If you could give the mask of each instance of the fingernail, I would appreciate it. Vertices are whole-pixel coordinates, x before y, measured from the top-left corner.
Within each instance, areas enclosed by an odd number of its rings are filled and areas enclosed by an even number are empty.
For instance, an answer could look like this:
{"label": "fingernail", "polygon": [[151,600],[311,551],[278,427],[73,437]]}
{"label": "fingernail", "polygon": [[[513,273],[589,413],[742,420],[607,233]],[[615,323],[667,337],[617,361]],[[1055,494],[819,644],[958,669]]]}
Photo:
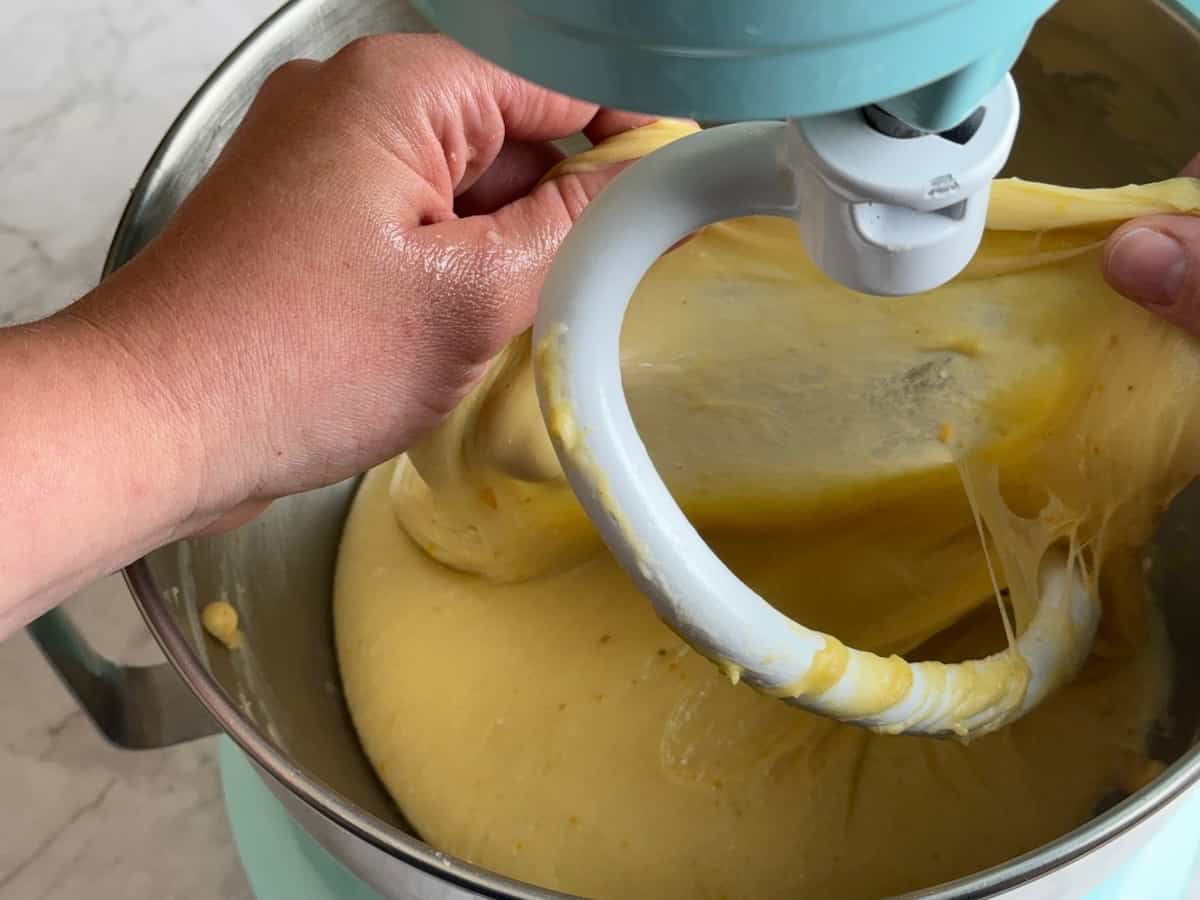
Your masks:
{"label": "fingernail", "polygon": [[1107,264],[1108,277],[1113,286],[1123,294],[1147,306],[1166,307],[1173,305],[1180,295],[1187,272],[1188,262],[1183,248],[1174,238],[1150,228],[1138,227],[1120,237],[1109,253]]}

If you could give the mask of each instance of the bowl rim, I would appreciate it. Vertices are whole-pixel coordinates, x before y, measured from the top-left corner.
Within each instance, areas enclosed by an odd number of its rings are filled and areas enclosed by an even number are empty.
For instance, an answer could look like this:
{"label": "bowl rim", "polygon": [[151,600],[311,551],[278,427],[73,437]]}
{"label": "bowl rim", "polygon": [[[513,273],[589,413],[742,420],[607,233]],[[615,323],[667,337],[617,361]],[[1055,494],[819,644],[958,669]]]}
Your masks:
{"label": "bowl rim", "polygon": [[[173,668],[221,728],[256,765],[320,816],[390,856],[397,858],[433,877],[496,900],[547,900],[573,897],[508,878],[438,851],[419,839],[365,812],[301,770],[241,713],[212,676],[175,623],[163,599],[146,556],[124,568],[124,577],[143,619]],[[263,22],[217,68],[189,100],[162,139],[132,191],[111,242],[102,273],[107,277],[141,250],[144,219],[150,211],[164,208],[162,197],[182,147],[209,136],[202,117],[206,107],[228,95],[255,70],[266,49],[299,32],[328,0],[290,0]],[[1200,747],[1190,748],[1151,784],[1080,827],[1021,856],[954,881],[897,896],[891,900],[972,900],[991,896],[1037,880],[1110,843],[1164,808],[1200,780]],[[1195,28],[1196,19],[1171,2],[1151,1]]]}

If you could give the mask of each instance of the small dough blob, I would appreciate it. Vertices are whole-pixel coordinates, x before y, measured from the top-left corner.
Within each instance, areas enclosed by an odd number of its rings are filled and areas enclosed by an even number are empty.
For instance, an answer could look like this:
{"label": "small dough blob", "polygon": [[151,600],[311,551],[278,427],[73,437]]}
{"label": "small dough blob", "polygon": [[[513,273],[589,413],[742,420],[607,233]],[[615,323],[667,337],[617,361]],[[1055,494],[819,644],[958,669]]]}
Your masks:
{"label": "small dough blob", "polygon": [[235,607],[226,600],[219,600],[206,604],[201,613],[201,622],[206,631],[229,650],[236,650],[240,648],[242,643],[242,635],[239,623],[239,616]]}
{"label": "small dough blob", "polygon": [[[1082,676],[1022,721],[972,744],[879,735],[832,723],[733,685],[664,626],[607,553],[564,481],[537,408],[528,335],[497,358],[483,382],[426,442],[367,476],[346,525],[337,573],[334,622],[345,693],[366,753],[408,819],[433,846],[515,878],[595,898],[868,898],[921,888],[991,866],[1067,832],[1153,769],[1144,737],[1166,703],[1167,659],[1161,624],[1142,586],[1139,553],[1163,507],[1200,469],[1200,418],[1188,397],[1200,384],[1200,351],[1192,339],[1111,293],[1099,275],[1098,248],[1120,221],[1146,212],[1200,210],[1197,184],[1182,179],[1143,187],[1086,192],[1008,180],[995,182],[987,235],[971,267],[946,288],[902,300],[858,296],[828,281],[807,259],[791,222],[756,217],[714,225],[660,259],[640,285],[624,325],[621,354],[626,391],[643,439],[676,497],[721,557],[754,589],[795,619],[869,651],[952,661],[999,649],[1005,640],[976,514],[1021,632],[1037,606],[1037,567],[1049,547],[1066,543],[1104,599],[1101,636]],[[639,156],[688,132],[687,124],[664,122],[620,136],[562,164],[575,171]]]}

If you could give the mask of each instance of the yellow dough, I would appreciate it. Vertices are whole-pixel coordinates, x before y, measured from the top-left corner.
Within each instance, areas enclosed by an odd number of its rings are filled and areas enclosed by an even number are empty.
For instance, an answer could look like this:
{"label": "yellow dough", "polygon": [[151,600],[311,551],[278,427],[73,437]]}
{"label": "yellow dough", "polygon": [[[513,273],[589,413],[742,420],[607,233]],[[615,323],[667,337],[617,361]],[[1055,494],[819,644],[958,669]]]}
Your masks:
{"label": "yellow dough", "polygon": [[[950,661],[1001,648],[1005,640],[976,514],[1021,631],[1036,607],[1036,568],[1049,546],[1063,542],[1103,596],[1102,634],[1083,674],[1023,721],[970,744],[883,736],[828,722],[731,683],[663,626],[606,552],[564,482],[536,405],[527,335],[498,358],[482,384],[422,446],[368,475],[345,525],[334,601],[338,649],[346,696],[366,753],[406,816],[431,844],[493,870],[562,891],[600,898],[868,898],[919,888],[996,864],[1072,829],[1147,768],[1143,739],[1167,699],[1166,650],[1158,619],[1142,588],[1139,553],[1164,505],[1200,471],[1200,419],[1188,397],[1200,384],[1200,346],[1111,292],[1100,279],[1097,250],[1117,223],[1147,212],[1200,210],[1197,184],[1181,179],[1142,187],[1087,192],[1007,180],[995,183],[986,238],[969,270],[938,292],[897,300],[857,296],[829,282],[808,262],[790,222],[756,218],[714,225],[658,261],[635,294],[621,339],[625,387],[642,436],[673,492],[721,556],[752,587],[794,618],[866,650]],[[563,164],[577,170],[640,155],[687,132],[689,126],[668,121],[618,137]]]}
{"label": "yellow dough", "polygon": [[219,600],[206,604],[201,613],[201,622],[206,631],[229,650],[236,650],[240,648],[242,643],[242,635],[239,625],[239,616],[235,607],[226,600]]}

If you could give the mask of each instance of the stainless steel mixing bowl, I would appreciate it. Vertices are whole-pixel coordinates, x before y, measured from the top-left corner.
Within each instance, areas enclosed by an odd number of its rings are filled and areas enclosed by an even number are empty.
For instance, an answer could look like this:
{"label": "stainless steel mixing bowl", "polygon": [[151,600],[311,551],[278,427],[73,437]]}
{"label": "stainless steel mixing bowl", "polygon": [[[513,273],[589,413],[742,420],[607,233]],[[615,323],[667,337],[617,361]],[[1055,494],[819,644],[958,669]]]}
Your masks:
{"label": "stainless steel mixing bowl", "polygon": [[[247,752],[279,798],[312,835],[381,893],[392,898],[553,896],[447,857],[417,840],[376,779],[356,740],[339,687],[331,624],[331,585],[339,536],[354,481],[279,502],[262,518],[232,535],[171,545],[130,566],[126,575],[135,599],[170,664],[133,670],[101,660],[61,614],[50,615],[32,626],[35,637],[107,736],[126,747],[154,747],[224,730]],[[1151,0],[1064,0],[1038,28],[1015,72],[1025,110],[1009,171],[1025,177],[1084,187],[1167,178],[1200,148],[1200,44],[1191,15]],[[1166,812],[1200,776],[1200,750],[1192,749],[1200,708],[1200,654],[1200,608],[1194,602],[1200,571],[1194,564],[1190,529],[1200,522],[1200,492],[1192,491],[1175,504],[1164,525],[1154,570],[1177,654],[1171,711],[1153,737],[1157,756],[1175,763],[1157,781],[1131,798],[1110,797],[1112,805],[1085,827],[1026,856],[970,878],[913,895],[930,898],[990,897],[1021,884],[1022,896],[1062,896],[1065,872],[1078,887],[1101,877],[1167,819]],[[425,27],[400,0],[294,0],[245,43],[202,89],[163,141],[133,195],[110,252],[109,271],[131,258],[160,228],[212,163],[268,71],[293,56],[324,57],[360,35]],[[241,609],[246,647],[233,655],[216,648],[200,627],[198,609],[226,593]]]}

